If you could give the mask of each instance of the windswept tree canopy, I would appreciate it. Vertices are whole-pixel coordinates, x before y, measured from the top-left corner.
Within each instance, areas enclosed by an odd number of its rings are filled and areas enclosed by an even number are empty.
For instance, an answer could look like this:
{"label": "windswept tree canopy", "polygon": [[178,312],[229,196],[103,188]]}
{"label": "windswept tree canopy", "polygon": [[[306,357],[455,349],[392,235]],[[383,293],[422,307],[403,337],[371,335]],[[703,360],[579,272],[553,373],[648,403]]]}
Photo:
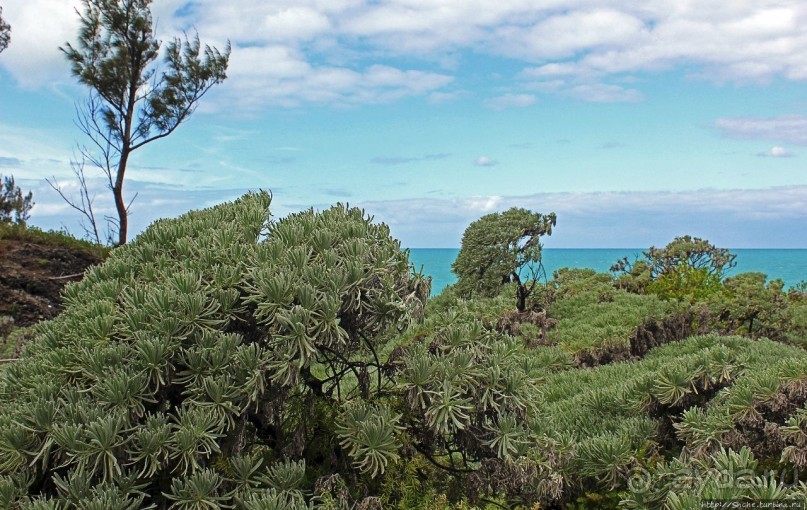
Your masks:
{"label": "windswept tree canopy", "polygon": [[524,311],[526,299],[533,290],[541,271],[541,236],[550,235],[556,223],[556,216],[553,212],[545,215],[520,208],[512,208],[504,212],[489,214],[472,223],[463,234],[460,251],[456,260],[452,265],[452,269],[458,278],[458,287],[462,293],[477,293],[483,296],[492,296],[499,292],[504,284],[514,281],[518,286],[517,306],[520,311]]}

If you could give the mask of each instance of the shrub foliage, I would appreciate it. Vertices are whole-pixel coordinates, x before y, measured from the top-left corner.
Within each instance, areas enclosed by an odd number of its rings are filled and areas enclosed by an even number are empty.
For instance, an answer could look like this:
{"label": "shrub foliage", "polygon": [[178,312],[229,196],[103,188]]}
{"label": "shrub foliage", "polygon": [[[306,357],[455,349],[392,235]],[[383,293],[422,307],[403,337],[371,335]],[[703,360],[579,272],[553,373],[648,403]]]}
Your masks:
{"label": "shrub foliage", "polygon": [[42,324],[23,356],[0,374],[0,470],[4,475],[0,493],[7,507],[155,508],[210,508],[235,504],[245,508],[280,508],[302,499],[307,464],[332,474],[351,462],[375,475],[391,457],[389,444],[395,444],[397,415],[370,400],[381,396],[387,377],[377,354],[385,333],[419,314],[428,289],[422,279],[411,275],[406,255],[384,225],[373,224],[360,210],[337,206],[321,213],[307,211],[270,223],[268,193],[246,195],[235,203],[190,213],[176,220],[161,220],[65,291],[66,311],[56,320]]}
{"label": "shrub foliage", "polygon": [[619,260],[612,266],[611,271],[621,276],[621,281],[623,285],[634,290],[645,290],[667,299],[686,299],[690,301],[704,298],[718,291],[724,273],[736,265],[736,255],[730,253],[728,249],[718,248],[706,240],[686,235],[676,238],[663,248],[650,247],[643,255],[644,258],[632,263],[626,258]]}
{"label": "shrub foliage", "polygon": [[[525,279],[504,284],[501,274],[487,295],[465,299],[461,284],[426,304],[430,283],[412,271],[406,254],[384,224],[376,224],[360,210],[338,205],[322,212],[306,211],[272,222],[269,194],[255,192],[232,203],[158,222],[65,290],[66,311],[55,320],[36,326],[21,358],[0,370],[0,507],[15,509],[175,509],[565,508],[698,508],[705,499],[804,499],[807,489],[796,477],[807,464],[807,352],[766,337],[792,342],[804,309],[802,292],[783,293],[781,282],[754,273],[728,278],[706,301],[666,300],[658,293],[640,295],[606,275],[587,270],[560,270],[541,295],[549,309],[513,313],[511,294]],[[633,349],[637,330],[689,313],[670,338]],[[724,332],[748,336],[689,335],[697,330],[691,310],[705,305],[704,320]]]}

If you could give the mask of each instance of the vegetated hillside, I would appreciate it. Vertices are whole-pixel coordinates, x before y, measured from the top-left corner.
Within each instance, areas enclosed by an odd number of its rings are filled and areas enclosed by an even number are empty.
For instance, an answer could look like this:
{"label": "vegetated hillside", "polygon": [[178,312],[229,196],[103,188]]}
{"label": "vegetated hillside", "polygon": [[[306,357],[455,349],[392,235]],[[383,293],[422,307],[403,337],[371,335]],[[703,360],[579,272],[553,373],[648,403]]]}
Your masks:
{"label": "vegetated hillside", "polygon": [[[54,318],[61,310],[60,292],[67,283],[81,279],[85,270],[92,265],[102,262],[106,254],[106,249],[57,233],[40,231],[34,228],[26,228],[19,225],[0,225],[0,323],[0,341],[14,328],[28,327],[41,321]],[[15,346],[10,346],[4,356],[13,353]]]}
{"label": "vegetated hillside", "polygon": [[399,243],[360,211],[339,205],[319,213],[307,211],[271,222],[268,194],[249,194],[232,203],[158,222],[65,290],[65,312],[41,325],[20,358],[0,370],[0,508],[234,508],[250,510],[312,508],[699,508],[703,499],[804,499],[807,489],[795,479],[807,462],[807,352],[794,345],[801,338],[804,297],[753,277],[713,285],[695,298],[668,299],[587,270],[564,271],[531,297],[524,312],[516,310],[517,286],[504,285],[497,297],[475,298],[452,288],[427,303],[428,281],[413,273]]}

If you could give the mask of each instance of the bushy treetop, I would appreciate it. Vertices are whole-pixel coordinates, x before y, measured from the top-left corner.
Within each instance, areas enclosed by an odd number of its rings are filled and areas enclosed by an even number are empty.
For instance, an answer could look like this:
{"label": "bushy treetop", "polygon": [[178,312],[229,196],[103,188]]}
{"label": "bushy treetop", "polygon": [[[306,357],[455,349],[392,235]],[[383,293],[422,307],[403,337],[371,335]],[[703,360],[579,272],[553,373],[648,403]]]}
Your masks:
{"label": "bushy treetop", "polygon": [[687,235],[675,238],[663,248],[650,247],[635,263],[630,262],[627,257],[619,260],[611,267],[611,271],[620,275],[620,285],[640,292],[646,290],[666,298],[695,300],[704,298],[720,290],[720,284],[725,272],[736,265],[736,255],[725,248],[719,248],[704,239]]}
{"label": "bushy treetop", "polygon": [[503,285],[509,282],[515,282],[518,286],[518,308],[523,312],[526,298],[533,289],[539,273],[542,246],[539,238],[544,235],[550,235],[556,223],[556,216],[553,212],[545,215],[520,208],[512,208],[504,212],[489,214],[472,223],[463,234],[460,251],[451,268],[458,278],[457,286],[464,293],[476,293],[482,296],[492,296],[498,293]]}
{"label": "bushy treetop", "polygon": [[2,16],[2,7],[0,7],[0,53],[8,47],[10,40],[10,36],[11,28],[9,24],[5,22]]}

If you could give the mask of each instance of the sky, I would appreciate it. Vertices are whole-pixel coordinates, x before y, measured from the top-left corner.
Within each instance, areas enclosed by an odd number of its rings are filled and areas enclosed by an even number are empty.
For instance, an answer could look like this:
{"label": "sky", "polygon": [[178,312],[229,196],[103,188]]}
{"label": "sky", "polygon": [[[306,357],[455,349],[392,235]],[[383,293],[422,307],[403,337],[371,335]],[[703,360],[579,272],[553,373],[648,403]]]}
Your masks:
{"label": "sky", "polygon": [[[130,230],[135,234],[155,220],[234,199],[249,190],[268,189],[273,192],[272,212],[276,218],[307,208],[323,209],[337,202],[358,206],[389,227],[405,247],[458,247],[465,227],[483,215],[517,206],[558,216],[557,226],[545,247],[641,247],[664,245],[678,235],[690,234],[730,248],[807,248],[807,2],[800,0],[332,0],[155,0],[152,5],[157,37],[163,41],[196,30],[204,44],[232,49],[226,81],[206,94],[193,116],[171,135],[135,152],[126,173],[125,198],[133,198]],[[71,0],[0,0],[3,18],[12,26],[10,47],[0,54],[0,172],[35,194],[30,224],[82,234],[78,216],[44,181],[54,178],[68,194],[78,189],[70,167],[78,146],[86,143],[73,120],[88,91],[75,80],[59,47],[77,38],[79,2]],[[114,213],[113,201],[99,174],[88,173],[98,215]]]}

